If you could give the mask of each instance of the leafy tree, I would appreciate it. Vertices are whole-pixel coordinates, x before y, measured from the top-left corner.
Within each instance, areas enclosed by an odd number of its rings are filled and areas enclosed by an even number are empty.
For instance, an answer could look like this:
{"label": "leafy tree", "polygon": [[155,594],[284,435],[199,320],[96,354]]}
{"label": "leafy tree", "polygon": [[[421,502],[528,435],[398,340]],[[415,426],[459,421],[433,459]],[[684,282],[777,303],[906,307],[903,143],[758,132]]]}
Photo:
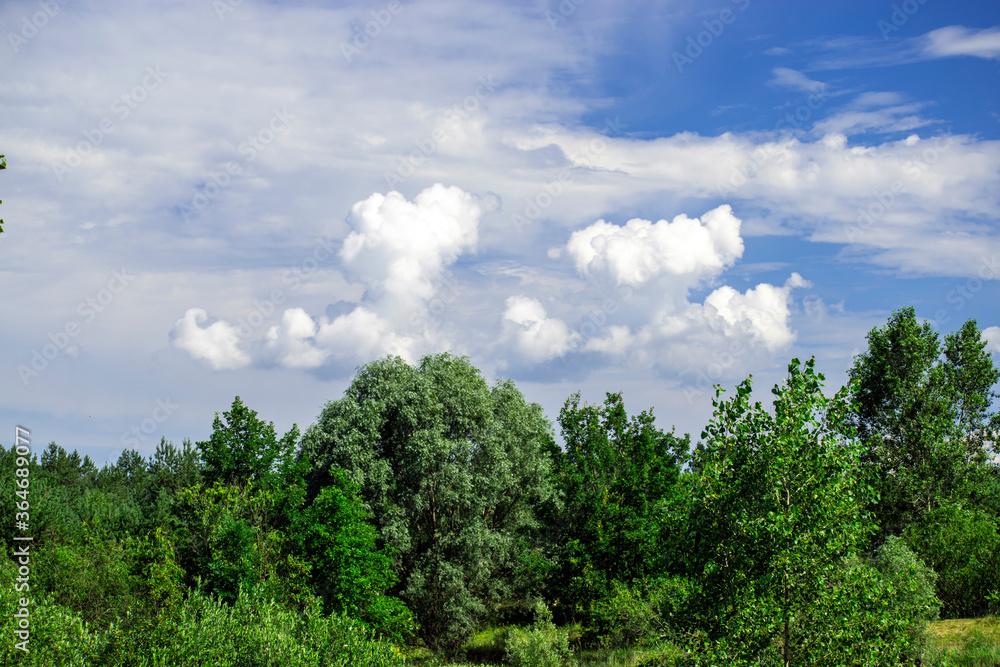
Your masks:
{"label": "leafy tree", "polygon": [[689,437],[678,438],[655,427],[652,412],[643,412],[629,419],[621,395],[608,393],[603,406],[580,404],[580,394],[571,395],[561,411],[559,419],[566,450],[556,457],[557,485],[564,498],[564,510],[555,517],[553,537],[561,545],[559,566],[551,586],[555,594],[576,611],[589,611],[596,600],[610,594],[613,581],[627,583],[649,576],[660,569],[659,528],[662,501],[671,494],[682,466],[688,457]]}
{"label": "leafy tree", "polygon": [[267,424],[257,418],[257,413],[243,405],[241,398],[236,396],[229,412],[224,412],[221,418],[217,412],[213,424],[213,432],[209,440],[197,443],[205,465],[204,476],[207,483],[221,482],[242,485],[253,482],[259,486],[268,486],[276,484],[283,469],[292,462],[299,433],[296,425],[280,440],[276,438],[273,422]]}
{"label": "leafy tree", "polygon": [[417,616],[425,644],[439,648],[457,648],[467,638],[492,603],[509,594],[523,559],[525,544],[539,527],[535,509],[552,494],[546,445],[552,438],[551,427],[537,404],[528,404],[510,381],[499,381],[491,388],[466,358],[442,354],[424,357],[415,369],[398,357],[388,357],[362,367],[342,399],[326,404],[317,424],[306,430],[301,454],[316,464],[317,478],[329,480],[330,467],[343,469],[347,480],[357,485],[383,540],[394,553],[399,582],[396,590]]}
{"label": "leafy tree", "polygon": [[[771,660],[786,664],[890,664],[906,646],[907,619],[892,620],[885,587],[877,571],[862,563],[851,566],[851,559],[864,548],[874,526],[865,510],[871,487],[858,475],[861,447],[845,423],[849,408],[846,388],[829,399],[822,394],[823,375],[815,372],[813,358],[802,367],[793,359],[784,385],[774,387],[773,413],[750,401],[750,378],[738,385],[735,398],[724,402],[717,394],[714,418],[702,434],[704,442],[690,518],[691,528],[700,544],[703,625],[714,644],[731,662]],[[844,661],[847,652],[868,655],[867,662]]]}
{"label": "leafy tree", "polygon": [[968,320],[958,332],[946,335],[943,350],[940,340],[928,323],[918,324],[913,307],[895,311],[884,328],[874,328],[868,335],[868,350],[857,357],[849,374],[855,388],[851,396],[857,411],[852,421],[867,444],[866,461],[877,470],[879,499],[875,507],[883,534],[900,535],[906,525],[917,520],[936,505],[978,498],[984,503],[983,482],[987,474],[985,445],[1000,426],[1000,415],[990,412],[991,389],[1000,377],[987,351],[980,331],[974,320]]}
{"label": "leafy tree", "polygon": [[[333,483],[323,488],[307,507],[293,511],[288,533],[311,570],[312,590],[322,598],[326,612],[346,613],[365,622],[371,628],[402,641],[412,635],[412,615],[399,599],[385,594],[396,582],[392,556],[377,548],[378,534],[353,485],[337,474]],[[306,499],[304,486],[293,490],[302,503]]]}
{"label": "leafy tree", "polygon": [[942,614],[949,618],[975,616],[988,611],[988,596],[1000,590],[1000,529],[997,517],[978,508],[965,507],[960,504],[948,504],[935,507],[918,521],[907,526],[904,535],[908,544],[924,558],[937,574],[937,591],[943,605]]}

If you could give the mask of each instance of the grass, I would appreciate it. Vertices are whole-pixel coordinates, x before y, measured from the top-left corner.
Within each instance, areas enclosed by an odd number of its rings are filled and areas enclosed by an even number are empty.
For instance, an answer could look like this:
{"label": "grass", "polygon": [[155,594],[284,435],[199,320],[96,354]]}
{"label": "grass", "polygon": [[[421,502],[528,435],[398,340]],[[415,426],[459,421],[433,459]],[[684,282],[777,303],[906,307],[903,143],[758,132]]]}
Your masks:
{"label": "grass", "polygon": [[[977,619],[951,619],[932,622],[929,628],[929,644],[922,663],[926,667],[1000,667],[1000,620],[994,616]],[[481,628],[463,647],[463,655],[450,660],[423,648],[413,648],[407,652],[408,662],[416,667],[500,667],[504,666],[503,634],[507,626]],[[677,655],[678,649],[667,642],[654,646],[615,649],[594,649],[581,647],[581,630],[578,624],[569,627],[574,667],[637,667],[652,658]]]}
{"label": "grass", "polygon": [[[460,656],[449,660],[424,648],[413,648],[407,651],[407,661],[418,667],[501,667],[505,664],[503,640],[504,632],[508,626],[494,626],[481,629],[464,645]],[[580,624],[568,626],[570,642],[573,651],[572,667],[636,667],[653,657],[673,655],[677,654],[678,649],[667,642],[652,646],[614,649],[604,648],[583,648],[580,641],[582,633]]]}
{"label": "grass", "polygon": [[953,619],[937,621],[930,624],[929,633],[929,645],[926,653],[924,664],[934,667],[1000,667],[1000,621],[993,616],[979,619]]}

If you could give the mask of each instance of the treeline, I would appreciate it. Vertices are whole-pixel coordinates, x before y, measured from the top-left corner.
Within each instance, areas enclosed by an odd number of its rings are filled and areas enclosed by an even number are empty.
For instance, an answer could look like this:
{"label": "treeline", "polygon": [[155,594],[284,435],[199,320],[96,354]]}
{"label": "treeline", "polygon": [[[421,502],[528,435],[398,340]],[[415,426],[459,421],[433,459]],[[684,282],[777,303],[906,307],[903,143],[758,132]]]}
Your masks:
{"label": "treeline", "polygon": [[[395,665],[420,645],[452,657],[483,626],[503,627],[508,665],[570,664],[567,627],[579,628],[582,646],[658,646],[648,664],[721,665],[867,665],[920,664],[931,619],[995,614],[1000,595],[1000,474],[994,460],[1000,416],[992,407],[998,372],[974,320],[942,339],[907,308],[868,334],[868,349],[855,359],[848,385],[829,397],[813,361],[793,360],[769,407],[751,401],[751,379],[714,398],[714,416],[696,442],[656,427],[651,412],[629,415],[619,393],[594,406],[571,395],[557,418],[565,447],[556,445],[554,425],[507,380],[489,384],[467,359],[446,354],[425,357],[415,368],[395,356],[369,363],[302,435],[296,427],[281,437],[238,398],[215,419],[210,440],[176,446],[163,440],[148,459],[131,450],[103,469],[52,442],[38,458],[4,450],[0,518],[8,527],[25,518],[31,525],[30,592],[17,592],[17,559],[1,558],[2,664],[63,665]],[[19,599],[30,594],[30,653],[14,648]],[[31,517],[18,517],[16,491],[27,489]]]}

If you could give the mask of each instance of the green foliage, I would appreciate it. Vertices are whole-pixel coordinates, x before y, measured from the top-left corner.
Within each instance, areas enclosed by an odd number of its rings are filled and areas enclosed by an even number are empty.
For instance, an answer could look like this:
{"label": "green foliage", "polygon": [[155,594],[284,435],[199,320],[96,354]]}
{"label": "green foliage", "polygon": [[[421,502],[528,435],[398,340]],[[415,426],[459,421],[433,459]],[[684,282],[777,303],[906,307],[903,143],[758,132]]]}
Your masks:
{"label": "green foliage", "polygon": [[989,607],[988,596],[1000,590],[1000,534],[997,517],[976,508],[968,508],[958,504],[948,504],[933,509],[916,522],[906,527],[905,539],[912,548],[923,556],[937,574],[937,593],[943,604],[942,612],[946,619],[983,614]]}
{"label": "green foliage", "polygon": [[387,667],[405,664],[398,648],[376,640],[362,624],[343,615],[323,615],[319,600],[312,600],[301,613],[287,610],[251,590],[240,596],[234,606],[198,593],[189,594],[172,614],[162,614],[148,624],[112,624],[105,632],[88,624],[77,613],[53,601],[49,596],[31,595],[29,653],[25,653],[14,647],[18,593],[13,590],[15,568],[7,557],[0,564],[0,612],[0,629],[6,640],[0,644],[0,664],[45,667],[349,667],[360,665]]}
{"label": "green foliage", "polygon": [[179,495],[177,514],[179,526],[176,532],[178,562],[186,573],[185,583],[189,586],[201,585],[205,591],[216,593],[225,603],[234,601],[241,585],[246,586],[259,582],[268,595],[289,606],[301,604],[308,591],[309,571],[292,552],[289,539],[279,526],[283,519],[279,504],[280,492],[273,489],[258,490],[252,482],[242,486],[216,484],[208,489],[186,488]]}
{"label": "green foliage", "polygon": [[209,484],[218,481],[243,485],[252,482],[261,487],[273,486],[278,483],[282,472],[291,464],[299,434],[296,425],[279,441],[276,436],[273,423],[266,423],[257,418],[257,413],[243,405],[238,395],[234,400],[229,412],[224,412],[221,418],[217,412],[213,424],[213,432],[209,440],[197,443],[205,464],[204,477]]}
{"label": "green foliage", "polygon": [[549,587],[574,611],[588,613],[598,599],[607,596],[614,581],[629,582],[649,576],[660,569],[659,526],[662,500],[671,494],[681,467],[688,457],[689,438],[680,439],[656,429],[651,412],[643,412],[629,419],[620,394],[608,394],[604,406],[580,405],[578,393],[569,398],[561,411],[559,420],[565,442],[565,452],[555,458],[557,485],[564,498],[564,511],[555,514],[550,537],[558,544],[559,562]]}
{"label": "green foliage", "polygon": [[535,608],[536,620],[530,628],[509,628],[503,639],[506,664],[512,667],[559,667],[567,663],[571,656],[567,630],[558,628],[552,621],[551,612],[543,602],[538,602]]}
{"label": "green foliage", "polygon": [[[0,635],[4,638],[0,645],[0,665],[22,665],[34,667],[89,667],[96,664],[89,659],[100,650],[101,637],[90,630],[78,613],[57,604],[35,587],[19,591],[15,590],[17,567],[7,555],[0,558]],[[14,633],[19,629],[19,620],[13,615],[23,609],[18,602],[23,598],[30,600],[28,611],[29,637],[26,652],[16,648],[15,643],[23,640]]]}
{"label": "green foliage", "polygon": [[118,617],[137,610],[141,606],[140,577],[133,569],[138,565],[136,557],[137,545],[134,539],[127,535],[120,539],[100,535],[88,528],[79,541],[63,544],[51,542],[40,547],[34,558],[33,581],[42,590],[51,591],[53,602],[76,611],[87,624],[106,627]]}
{"label": "green foliage", "polygon": [[857,357],[850,373],[854,388],[852,397],[856,410],[853,422],[868,445],[866,460],[878,473],[879,500],[874,505],[883,534],[900,535],[906,525],[918,520],[938,504],[985,500],[981,489],[987,472],[984,445],[989,438],[987,434],[1000,428],[1000,414],[990,412],[993,385],[1000,379],[1000,370],[995,368],[975,320],[968,320],[958,332],[946,335],[943,350],[940,340],[928,323],[918,324],[913,307],[895,311],[885,327],[873,329],[868,335],[868,350]]}
{"label": "green foliage", "polygon": [[630,586],[614,581],[611,594],[597,603],[594,615],[594,629],[602,646],[612,648],[656,644],[669,635],[682,633],[685,624],[684,615],[695,592],[691,582],[687,578],[679,576],[639,582]]}
{"label": "green foliage", "polygon": [[935,594],[935,585],[938,575],[910,550],[901,538],[890,535],[879,549],[874,559],[874,565],[893,592],[893,615],[898,618],[909,619],[911,623],[908,629],[909,642],[906,654],[908,660],[915,660],[923,654],[927,644],[929,623],[938,618],[941,604]]}
{"label": "green foliage", "polygon": [[254,565],[256,558],[252,530],[244,519],[226,513],[212,533],[209,541],[211,557],[208,564],[208,583],[207,590],[216,594],[222,602],[234,603],[242,588],[252,588],[258,581]]}
{"label": "green foliage", "polygon": [[[823,375],[815,372],[812,358],[803,369],[795,358],[783,386],[775,386],[773,412],[766,411],[760,403],[750,404],[750,379],[738,386],[736,396],[728,401],[715,399],[715,416],[702,435],[706,442],[699,458],[690,523],[700,553],[702,594],[697,603],[710,649],[734,662],[778,659],[809,664],[836,664],[836,658],[823,658],[832,647],[856,646],[857,652],[885,657],[902,648],[904,627],[892,626],[879,573],[864,565],[847,566],[848,560],[866,544],[874,526],[864,510],[871,491],[858,473],[861,448],[844,423],[848,410],[846,389],[829,399],[822,394]],[[873,634],[869,628],[878,628],[886,634]]]}
{"label": "green foliage", "polygon": [[[301,613],[287,610],[252,591],[239,595],[235,605],[227,605],[218,600],[195,594],[186,599],[181,610],[179,623],[158,627],[142,646],[112,646],[109,652],[117,658],[112,664],[138,664],[160,667],[207,665],[224,667],[303,667],[372,665],[377,667],[404,664],[400,652],[390,645],[377,642],[361,624],[346,617],[323,615],[317,599]],[[140,663],[129,663],[124,657],[135,658],[122,649],[141,649],[147,652]]]}
{"label": "green foliage", "polygon": [[[385,594],[397,581],[391,556],[377,547],[378,533],[353,486],[339,472],[331,485],[324,487],[308,506],[295,512],[288,531],[297,543],[312,573],[312,590],[323,598],[326,611],[344,613],[364,621],[370,627],[399,641],[409,638],[413,631],[412,614],[399,599]],[[304,489],[299,487],[300,499],[304,503]]]}
{"label": "green foliage", "polygon": [[317,424],[307,430],[302,443],[302,456],[316,463],[313,486],[329,484],[331,467],[343,469],[348,480],[357,485],[367,509],[372,512],[381,538],[394,554],[399,595],[417,615],[423,640],[431,647],[457,649],[487,612],[488,605],[511,593],[527,549],[536,543],[539,526],[536,509],[552,495],[548,455],[543,448],[553,435],[539,405],[529,405],[510,381],[500,381],[491,388],[467,359],[444,354],[425,357],[415,369],[396,356],[380,360],[361,368],[342,399],[326,404]]}

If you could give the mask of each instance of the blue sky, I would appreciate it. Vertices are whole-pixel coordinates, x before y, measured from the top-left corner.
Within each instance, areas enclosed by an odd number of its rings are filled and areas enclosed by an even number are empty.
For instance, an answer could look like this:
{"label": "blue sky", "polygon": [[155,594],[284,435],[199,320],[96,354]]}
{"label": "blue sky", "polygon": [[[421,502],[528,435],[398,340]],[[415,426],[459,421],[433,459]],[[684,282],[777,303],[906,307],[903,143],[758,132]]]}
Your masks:
{"label": "blue sky", "polygon": [[883,325],[894,309],[911,305],[942,334],[975,317],[995,355],[1000,353],[1000,4],[979,2],[630,2],[462,2],[441,0],[271,3],[242,0],[151,2],[6,2],[0,10],[0,149],[9,159],[0,181],[5,232],[0,238],[4,291],[2,422],[31,428],[34,444],[56,441],[104,463],[130,447],[148,455],[160,438],[203,440],[236,394],[280,430],[311,424],[326,401],[339,398],[359,365],[391,353],[411,360],[443,350],[468,355],[488,378],[509,377],[553,419],[571,392],[595,403],[620,390],[630,411],[652,408],[660,426],[697,435],[711,414],[712,382],[731,387],[751,373],[762,399],[792,358],[816,356],[831,389],[839,386],[871,327]]}

